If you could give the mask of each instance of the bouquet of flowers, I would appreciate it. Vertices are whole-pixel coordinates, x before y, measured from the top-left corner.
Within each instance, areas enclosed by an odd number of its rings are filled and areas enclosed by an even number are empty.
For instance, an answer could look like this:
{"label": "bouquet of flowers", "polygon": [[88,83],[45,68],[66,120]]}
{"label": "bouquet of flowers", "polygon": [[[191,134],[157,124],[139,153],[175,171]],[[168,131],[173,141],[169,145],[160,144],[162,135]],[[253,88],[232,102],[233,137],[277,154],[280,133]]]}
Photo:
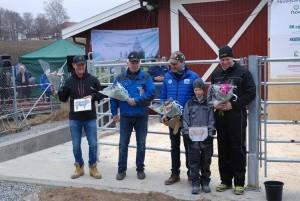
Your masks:
{"label": "bouquet of flowers", "polygon": [[153,104],[148,107],[161,115],[163,115],[163,118],[169,119],[167,123],[170,128],[174,129],[174,134],[177,134],[179,129],[181,125],[181,119],[183,107],[180,104],[173,100],[168,100],[161,104]]}
{"label": "bouquet of flowers", "polygon": [[211,85],[208,91],[209,103],[214,105],[215,106],[221,103],[223,103],[230,100],[233,97],[237,98],[237,97],[234,93],[233,95],[233,90],[236,86],[233,85],[228,83],[224,83],[226,84],[215,84]]}
{"label": "bouquet of flowers", "polygon": [[51,90],[58,91],[58,89],[60,86],[62,82],[63,76],[63,66],[59,69],[57,71],[53,71],[51,72],[50,68],[50,64],[47,62],[43,60],[40,59],[38,60],[48,80],[51,85]]}
{"label": "bouquet of flowers", "polygon": [[99,92],[109,97],[122,101],[127,101],[129,99],[129,95],[127,90],[118,82],[117,82],[112,85],[108,87]]}

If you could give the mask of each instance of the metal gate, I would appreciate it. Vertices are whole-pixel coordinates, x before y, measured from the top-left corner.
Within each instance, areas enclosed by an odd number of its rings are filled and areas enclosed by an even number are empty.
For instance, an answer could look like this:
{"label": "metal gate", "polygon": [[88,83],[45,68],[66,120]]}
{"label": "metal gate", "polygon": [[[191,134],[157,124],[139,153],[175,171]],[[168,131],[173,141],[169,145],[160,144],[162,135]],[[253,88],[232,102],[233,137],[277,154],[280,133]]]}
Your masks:
{"label": "metal gate", "polygon": [[[268,120],[267,112],[269,104],[299,104],[300,101],[268,101],[266,90],[269,85],[300,85],[300,82],[267,82],[267,67],[269,62],[291,61],[300,61],[300,59],[293,58],[279,59],[275,59],[264,57],[255,56],[239,59],[237,60],[249,70],[252,74],[257,87],[256,89],[257,95],[255,100],[251,102],[248,108],[248,144],[247,148],[248,162],[248,188],[256,190],[259,188],[259,168],[262,168],[262,164],[264,164],[265,176],[267,176],[267,166],[268,162],[300,162],[300,160],[282,159],[276,159],[267,155],[267,143],[299,143],[299,141],[271,141],[267,140],[267,132],[266,125],[269,124],[288,124],[286,123],[298,124],[298,121],[272,121]],[[126,62],[99,62],[91,60],[88,60],[88,71],[99,79],[102,86],[106,86],[111,85],[116,76],[121,72],[126,69],[127,65]],[[109,99],[103,99],[98,105],[97,115],[98,129],[100,131],[111,130],[118,131],[118,128],[111,126],[113,122],[111,116]],[[186,65],[193,64],[215,64],[219,63],[219,60],[194,60],[192,61],[186,61]],[[168,65],[168,62],[147,62],[141,64],[141,68],[157,65]],[[170,150],[157,147],[146,147],[147,150],[164,151],[170,152]],[[116,143],[98,142],[99,145],[120,146]],[[147,133],[162,135],[169,135],[166,133],[153,131]],[[264,75],[264,81],[261,81],[262,71]],[[264,89],[263,97],[260,89]],[[155,85],[159,85],[162,83],[155,83]],[[128,147],[136,148],[136,146],[130,146]],[[262,130],[261,123],[263,123],[263,128]],[[158,117],[158,115],[149,115],[154,116]],[[205,83],[209,84],[211,83],[207,82]]]}

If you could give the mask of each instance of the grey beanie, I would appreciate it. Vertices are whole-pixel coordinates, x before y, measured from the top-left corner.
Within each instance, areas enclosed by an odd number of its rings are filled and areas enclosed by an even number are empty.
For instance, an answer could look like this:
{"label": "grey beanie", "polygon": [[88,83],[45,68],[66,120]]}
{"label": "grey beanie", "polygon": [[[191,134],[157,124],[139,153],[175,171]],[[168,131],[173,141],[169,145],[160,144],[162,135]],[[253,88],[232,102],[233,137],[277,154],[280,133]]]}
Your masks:
{"label": "grey beanie", "polygon": [[205,84],[201,78],[196,78],[198,79],[194,80],[193,84],[193,88],[204,88],[205,86]]}

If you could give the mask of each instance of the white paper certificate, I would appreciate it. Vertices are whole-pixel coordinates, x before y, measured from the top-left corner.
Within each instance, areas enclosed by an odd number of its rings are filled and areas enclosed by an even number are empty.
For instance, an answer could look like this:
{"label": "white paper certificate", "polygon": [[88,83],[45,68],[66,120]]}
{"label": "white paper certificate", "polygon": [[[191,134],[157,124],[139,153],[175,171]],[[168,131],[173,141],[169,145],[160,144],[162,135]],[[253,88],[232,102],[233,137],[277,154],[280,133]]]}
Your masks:
{"label": "white paper certificate", "polygon": [[81,99],[74,99],[74,110],[75,112],[86,111],[90,111],[92,109],[91,100],[90,98],[83,98]]}
{"label": "white paper certificate", "polygon": [[204,126],[205,127],[190,127],[189,130],[189,136],[192,141],[204,141],[208,136],[208,127]]}

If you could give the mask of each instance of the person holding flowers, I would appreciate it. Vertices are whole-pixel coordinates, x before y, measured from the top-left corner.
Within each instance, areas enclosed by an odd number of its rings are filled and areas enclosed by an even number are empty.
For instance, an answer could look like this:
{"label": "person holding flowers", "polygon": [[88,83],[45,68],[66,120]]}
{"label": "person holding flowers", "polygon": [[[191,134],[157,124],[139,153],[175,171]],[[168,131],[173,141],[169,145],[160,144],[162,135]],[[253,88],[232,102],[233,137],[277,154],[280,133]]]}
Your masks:
{"label": "person holding flowers", "polygon": [[232,49],[227,45],[219,49],[220,68],[216,69],[211,76],[211,82],[212,84],[210,94],[211,103],[213,103],[215,110],[215,126],[217,131],[218,151],[218,161],[221,184],[216,187],[216,191],[222,192],[228,189],[232,188],[232,179],[234,183],[234,194],[241,195],[244,193],[245,176],[246,170],[246,135],[247,117],[246,106],[256,97],[256,87],[251,74],[248,70],[236,62],[234,60]]}
{"label": "person holding flowers", "polygon": [[[178,51],[176,51],[171,54],[169,61],[170,63],[170,69],[165,75],[162,86],[160,99],[163,104],[168,100],[177,101],[182,108],[188,100],[193,97],[193,82],[199,77],[196,73],[189,69],[185,63],[185,57],[183,53]],[[168,118],[168,116],[164,115],[161,120],[163,123],[169,127],[169,133],[171,144],[171,174],[169,178],[165,181],[165,185],[171,185],[179,181],[180,181],[180,169],[181,163],[180,156],[181,126],[176,126],[178,123],[178,118]],[[189,164],[188,159],[188,148],[189,137],[183,134],[183,141],[185,149],[186,160],[187,174],[189,181],[191,181]],[[174,123],[175,120],[175,127],[170,125]],[[181,125],[181,123],[181,115],[179,119]],[[176,128],[180,127],[179,129]]]}
{"label": "person holding flowers", "polygon": [[114,122],[120,121],[119,155],[118,164],[118,171],[116,177],[117,180],[123,180],[126,176],[128,152],[128,147],[133,129],[135,130],[137,149],[136,150],[136,164],[137,178],[141,180],[145,179],[144,165],[146,144],[146,138],[148,130],[148,107],[153,99],[155,90],[152,78],[149,74],[140,69],[140,60],[139,53],[135,51],[128,54],[128,68],[126,72],[124,72],[117,76],[112,89],[114,94],[104,93],[110,97],[111,110]]}

